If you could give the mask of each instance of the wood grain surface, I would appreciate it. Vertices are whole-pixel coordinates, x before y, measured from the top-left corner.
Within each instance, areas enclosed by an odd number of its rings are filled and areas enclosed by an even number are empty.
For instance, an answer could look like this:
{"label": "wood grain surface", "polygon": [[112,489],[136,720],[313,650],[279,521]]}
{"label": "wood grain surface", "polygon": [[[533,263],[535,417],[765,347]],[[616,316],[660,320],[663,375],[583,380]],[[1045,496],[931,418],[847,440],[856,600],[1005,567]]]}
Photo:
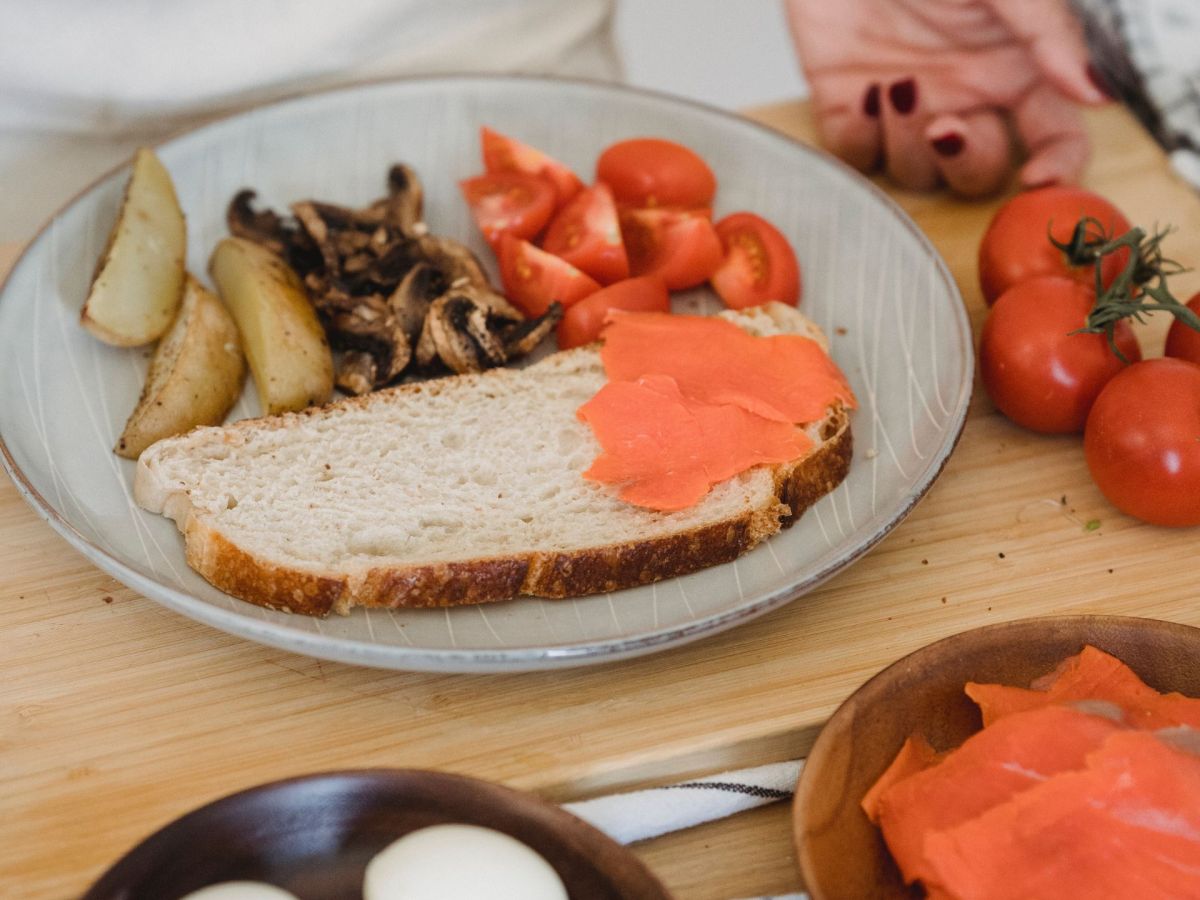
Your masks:
{"label": "wood grain surface", "polygon": [[[977,387],[965,433],[943,476],[908,520],[860,562],[803,599],[731,632],[648,658],[587,669],[502,676],[449,676],[354,669],[256,645],[196,624],[135,594],[88,564],[42,522],[5,479],[0,486],[0,880],[6,898],[76,896],[130,845],[183,812],[237,789],[295,774],[357,766],[429,767],[483,777],[558,800],[803,755],[836,705],[882,666],[932,640],[979,625],[1041,614],[1076,612],[1135,614],[1199,624],[1194,530],[1169,531],[1142,525],[1115,512],[1090,483],[1078,439],[1028,435],[998,416]],[[777,806],[646,843],[637,851],[681,899],[706,900],[798,889],[786,808]],[[1183,264],[1200,267],[1200,203],[1128,114],[1113,106],[1088,114],[1097,154],[1086,183],[1107,195],[1139,223],[1177,225],[1168,249]],[[999,201],[964,204],[943,195],[895,195],[942,251],[962,288],[976,331],[985,312],[976,283],[977,242]],[[813,135],[807,108],[794,102],[754,112],[755,117],[804,141]],[[1166,321],[1143,328],[1147,352],[1157,356]],[[1178,279],[1185,296],[1200,286],[1192,272]]]}

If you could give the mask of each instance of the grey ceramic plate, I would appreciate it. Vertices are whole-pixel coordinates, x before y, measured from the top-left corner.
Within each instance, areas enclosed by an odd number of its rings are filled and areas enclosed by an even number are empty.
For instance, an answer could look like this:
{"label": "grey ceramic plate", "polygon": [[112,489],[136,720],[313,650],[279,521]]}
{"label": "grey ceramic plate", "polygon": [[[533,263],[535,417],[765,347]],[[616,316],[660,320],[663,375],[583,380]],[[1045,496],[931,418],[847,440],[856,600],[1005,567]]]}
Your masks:
{"label": "grey ceramic plate", "polygon": [[[220,629],[288,650],[362,665],[441,671],[521,670],[596,662],[642,654],[721,631],[795,599],[865,553],[909,512],[940,472],[965,422],[973,369],[969,325],[952,278],[924,236],[888,198],[841,163],[747,120],[667,97],[592,83],[468,76],[388,82],[309,96],[250,111],[171,140],[159,147],[188,218],[189,267],[202,275],[210,250],[225,233],[224,206],[236,189],[253,185],[273,208],[309,196],[353,205],[382,194],[387,167],[398,159],[414,165],[427,188],[426,218],[434,231],[466,239],[490,263],[454,183],[479,170],[478,130],[482,123],[538,146],[590,178],[598,153],[613,140],[651,134],[678,140],[704,155],[719,179],[716,215],[747,209],[767,217],[791,239],[803,267],[803,309],[831,336],[833,356],[848,375],[861,404],[853,419],[855,455],[848,479],[790,529],[733,563],[648,587],[566,601],[521,600],[490,606],[438,611],[364,611],[323,621],[262,610],[216,591],[185,565],[180,537],[171,521],[137,510],[130,497],[133,464],[116,458],[110,449],[141,389],[146,354],[100,345],[77,325],[93,266],[118,207],[128,170],[112,173],[55,217],[21,257],[0,293],[0,442],[5,465],[26,498],[70,543],[102,569],[148,597]],[[716,310],[718,303],[705,289],[676,298],[677,309]],[[258,404],[249,389],[231,416],[254,415]]]}

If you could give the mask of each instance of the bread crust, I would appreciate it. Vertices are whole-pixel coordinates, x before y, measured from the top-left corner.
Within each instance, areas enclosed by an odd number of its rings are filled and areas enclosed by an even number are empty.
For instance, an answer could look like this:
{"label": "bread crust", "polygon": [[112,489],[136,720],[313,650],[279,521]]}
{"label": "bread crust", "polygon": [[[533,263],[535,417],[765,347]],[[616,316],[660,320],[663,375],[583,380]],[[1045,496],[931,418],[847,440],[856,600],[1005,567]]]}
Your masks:
{"label": "bread crust", "polygon": [[748,509],[737,517],[655,539],[554,554],[536,553],[422,565],[373,567],[360,574],[308,571],[275,563],[243,550],[191,513],[183,524],[188,564],[218,589],[244,600],[273,609],[323,617],[331,612],[346,613],[355,606],[378,608],[427,608],[479,604],[509,599],[521,595],[560,599],[640,586],[731,561],[783,528],[791,526],[807,508],[842,482],[849,469],[854,443],[846,409],[832,411],[823,433],[827,439],[815,452],[795,462],[774,466],[774,496],[759,508]]}

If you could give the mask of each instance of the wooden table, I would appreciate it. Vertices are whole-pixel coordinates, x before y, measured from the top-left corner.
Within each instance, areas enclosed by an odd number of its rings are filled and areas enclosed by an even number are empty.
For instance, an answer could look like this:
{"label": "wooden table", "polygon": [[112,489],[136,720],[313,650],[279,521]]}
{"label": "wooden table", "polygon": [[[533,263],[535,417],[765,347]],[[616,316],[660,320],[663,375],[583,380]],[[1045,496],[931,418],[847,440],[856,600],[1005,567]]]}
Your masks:
{"label": "wooden table", "polygon": [[[190,621],[135,594],[84,561],[25,505],[7,479],[0,486],[0,878],[6,898],[76,895],[129,846],[183,812],[229,792],[281,777],[341,767],[382,766],[433,767],[492,779],[555,799],[578,799],[604,791],[804,755],[837,703],[882,666],[932,640],[980,625],[1039,614],[1078,612],[1137,614],[1200,625],[1194,530],[1166,531],[1119,515],[1090,484],[1078,439],[1034,437],[1000,418],[977,388],[964,436],[945,473],[911,517],[862,561],[801,600],[722,636],[638,660],[576,670],[501,676],[446,676],[357,669],[259,646]],[[645,843],[637,851],[681,899],[724,898],[797,889],[786,804]],[[1193,191],[1171,173],[1162,154],[1124,111],[1114,106],[1088,115],[1097,155],[1086,180],[1142,224],[1175,223],[1170,255],[1200,267],[1200,205]],[[976,285],[977,242],[998,202],[963,204],[946,197],[895,194],[947,258],[978,329],[984,310]],[[788,104],[757,111],[753,116],[803,140],[813,135],[806,107]],[[1143,331],[1149,351],[1167,325],[1156,321]],[[1200,287],[1200,276],[1191,272],[1177,286],[1188,294]],[[7,246],[0,263],[10,265],[18,248]]]}

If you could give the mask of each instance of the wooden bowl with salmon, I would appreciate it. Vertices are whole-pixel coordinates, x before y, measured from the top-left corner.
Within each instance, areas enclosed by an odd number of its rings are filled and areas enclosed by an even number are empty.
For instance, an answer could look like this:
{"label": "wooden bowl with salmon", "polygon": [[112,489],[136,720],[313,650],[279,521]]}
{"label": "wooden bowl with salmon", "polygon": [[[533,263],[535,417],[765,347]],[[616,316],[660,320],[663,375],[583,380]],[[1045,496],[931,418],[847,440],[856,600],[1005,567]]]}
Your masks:
{"label": "wooden bowl with salmon", "polygon": [[[945,817],[962,796],[942,798],[935,773],[955,770],[953,764],[939,765],[973,736],[972,746],[1005,746],[1004,729],[1043,729],[1029,753],[1051,756],[1075,753],[1079,759],[1045,761],[1070,772],[1067,788],[1087,780],[1074,769],[1101,765],[1103,758],[1087,755],[1110,731],[1123,733],[1118,741],[1139,741],[1153,752],[1196,753],[1195,739],[1200,692],[1200,628],[1148,619],[1099,615],[1038,618],[983,627],[941,640],[900,659],[865,683],[838,708],[823,730],[807,760],[798,785],[793,815],[794,838],[801,875],[813,900],[964,896],[943,889],[933,876],[907,886],[893,851],[906,849],[893,831],[886,838],[864,808],[864,800],[876,822],[907,799],[932,805],[932,815]],[[1028,779],[1038,794],[980,779],[968,786],[968,800],[1002,787],[1009,799],[961,826],[918,841],[923,865],[949,866],[955,847],[963,855],[959,865],[981,879],[989,864],[967,851],[1000,844],[1013,853],[1021,840],[997,839],[985,830],[1004,818],[1025,828],[1033,818],[1050,816],[1047,790],[1059,806],[1068,802],[1038,774],[1012,762],[998,767]],[[1189,766],[1155,763],[1152,771],[1187,772],[1188,779],[1200,770],[1200,760],[1188,755]],[[1087,734],[1088,747],[1072,749],[1071,727],[1078,720],[1100,735]],[[996,863],[1005,880],[1024,875],[1010,859]],[[1078,700],[1081,683],[1089,679],[1099,699]],[[900,851],[910,882],[917,866]],[[914,779],[897,787],[895,780],[918,773]],[[1149,889],[1127,896],[1150,896]],[[881,810],[881,798],[892,806]]]}

